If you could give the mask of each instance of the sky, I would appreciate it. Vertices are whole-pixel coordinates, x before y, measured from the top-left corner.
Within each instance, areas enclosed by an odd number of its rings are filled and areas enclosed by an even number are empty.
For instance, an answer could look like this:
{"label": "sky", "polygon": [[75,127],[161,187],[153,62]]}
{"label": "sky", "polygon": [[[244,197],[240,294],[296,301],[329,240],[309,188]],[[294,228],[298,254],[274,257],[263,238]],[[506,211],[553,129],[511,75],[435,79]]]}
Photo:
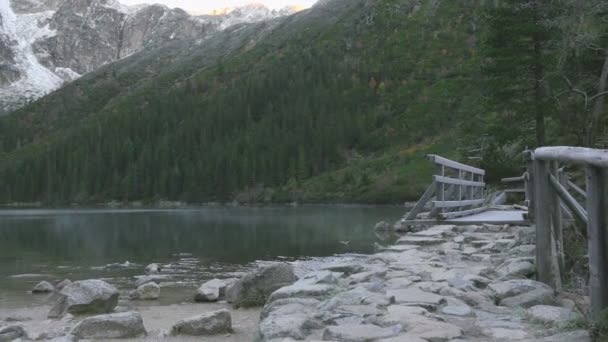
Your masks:
{"label": "sky", "polygon": [[211,13],[214,9],[221,9],[229,7],[241,6],[250,3],[262,3],[268,7],[276,9],[284,7],[288,5],[301,5],[305,7],[309,7],[317,0],[118,0],[127,5],[132,5],[146,3],[158,3],[166,5],[170,7],[178,7],[195,14]]}

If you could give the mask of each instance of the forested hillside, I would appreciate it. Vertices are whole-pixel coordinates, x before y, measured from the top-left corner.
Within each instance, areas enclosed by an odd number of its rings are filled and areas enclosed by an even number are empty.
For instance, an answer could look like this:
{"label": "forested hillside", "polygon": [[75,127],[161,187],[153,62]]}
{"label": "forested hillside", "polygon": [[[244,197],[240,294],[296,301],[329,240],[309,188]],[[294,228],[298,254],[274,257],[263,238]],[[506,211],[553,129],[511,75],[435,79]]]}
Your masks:
{"label": "forested hillside", "polygon": [[[396,202],[415,198],[427,186],[431,169],[422,156],[433,151],[454,157],[484,139],[486,147],[485,167],[517,172],[518,164],[512,158],[526,146],[538,143],[539,122],[543,123],[547,142],[594,143],[601,132],[605,109],[592,107],[600,104],[601,83],[604,58],[602,22],[606,15],[600,5],[589,8],[569,0],[550,8],[519,5],[533,1],[507,1],[501,6],[463,0],[446,1],[380,0],[329,0],[301,13],[268,23],[238,27],[207,40],[170,46],[137,55],[104,68],[0,120],[0,202],[77,203],[166,199],[192,201],[325,201]],[[586,25],[575,32],[565,33],[573,6],[583,14]],[[519,18],[532,23],[518,31],[506,24]],[[580,92],[590,92],[582,106]],[[538,108],[545,115],[538,121]],[[584,35],[586,48],[579,44]],[[529,85],[528,71],[534,81]]]}

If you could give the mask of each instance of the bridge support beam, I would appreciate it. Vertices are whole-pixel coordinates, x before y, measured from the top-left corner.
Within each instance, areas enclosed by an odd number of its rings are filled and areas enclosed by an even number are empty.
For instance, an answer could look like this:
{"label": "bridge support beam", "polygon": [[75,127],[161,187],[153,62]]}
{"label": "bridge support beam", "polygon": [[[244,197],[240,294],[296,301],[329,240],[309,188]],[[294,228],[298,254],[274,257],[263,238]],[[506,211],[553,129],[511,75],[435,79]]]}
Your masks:
{"label": "bridge support beam", "polygon": [[550,162],[536,159],[534,162],[534,193],[535,197],[534,201],[536,226],[536,256],[537,278],[540,281],[556,289],[561,289],[561,280],[558,263],[556,239],[554,233],[554,219],[556,216],[554,213],[555,208],[559,206],[559,203],[554,203],[556,197],[552,193],[549,178],[549,172],[553,168]]}
{"label": "bridge support beam", "polygon": [[586,174],[587,180],[587,203],[588,225],[588,247],[590,270],[590,281],[591,317],[596,320],[602,310],[608,308],[608,170],[588,165]]}

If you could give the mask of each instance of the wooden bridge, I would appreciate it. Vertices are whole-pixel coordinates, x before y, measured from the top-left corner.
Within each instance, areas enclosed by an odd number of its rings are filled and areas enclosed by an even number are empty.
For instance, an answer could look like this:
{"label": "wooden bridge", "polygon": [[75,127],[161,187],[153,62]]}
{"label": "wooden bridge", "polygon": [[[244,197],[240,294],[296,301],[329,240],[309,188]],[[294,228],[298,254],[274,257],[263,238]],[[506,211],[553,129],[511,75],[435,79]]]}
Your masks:
{"label": "wooden bridge", "polygon": [[[531,151],[525,151],[526,171],[522,176],[502,179],[502,183],[517,187],[486,195],[485,171],[477,168],[431,154],[428,158],[437,165],[437,172],[433,177],[433,182],[406,217],[405,224],[426,224],[439,222],[461,224],[481,223],[536,224],[536,263],[538,280],[552,286],[557,290],[561,289],[564,273],[564,248],[568,241],[564,241],[562,232],[565,225],[575,223],[582,228],[582,235],[587,236],[589,265],[589,292],[591,300],[590,317],[595,320],[601,311],[608,308],[608,151],[578,147],[544,147]],[[516,210],[503,210],[493,206],[512,193],[524,194],[523,206]],[[566,170],[572,170],[584,176],[584,185],[580,186],[572,180]],[[430,203],[430,213],[422,212]]]}

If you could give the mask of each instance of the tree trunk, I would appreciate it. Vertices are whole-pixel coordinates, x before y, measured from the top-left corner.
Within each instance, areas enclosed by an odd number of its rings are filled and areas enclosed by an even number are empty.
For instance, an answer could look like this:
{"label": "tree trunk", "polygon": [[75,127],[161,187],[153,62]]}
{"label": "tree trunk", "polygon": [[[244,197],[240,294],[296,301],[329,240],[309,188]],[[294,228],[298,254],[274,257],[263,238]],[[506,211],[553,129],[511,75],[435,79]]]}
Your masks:
{"label": "tree trunk", "polygon": [[[536,138],[538,146],[543,146],[545,142],[545,124],[544,119],[545,119],[543,95],[542,81],[544,74],[541,38],[535,35],[534,38],[534,76],[535,108]],[[536,11],[539,10],[537,6]]]}
{"label": "tree trunk", "polygon": [[[604,105],[605,103],[604,96],[599,96],[595,101],[592,112],[590,121],[587,128],[586,145],[591,146],[594,142],[597,135],[597,129],[599,125],[599,121],[600,117],[604,110]],[[608,79],[608,52],[604,61],[604,62],[597,90],[597,95],[606,91]]]}

